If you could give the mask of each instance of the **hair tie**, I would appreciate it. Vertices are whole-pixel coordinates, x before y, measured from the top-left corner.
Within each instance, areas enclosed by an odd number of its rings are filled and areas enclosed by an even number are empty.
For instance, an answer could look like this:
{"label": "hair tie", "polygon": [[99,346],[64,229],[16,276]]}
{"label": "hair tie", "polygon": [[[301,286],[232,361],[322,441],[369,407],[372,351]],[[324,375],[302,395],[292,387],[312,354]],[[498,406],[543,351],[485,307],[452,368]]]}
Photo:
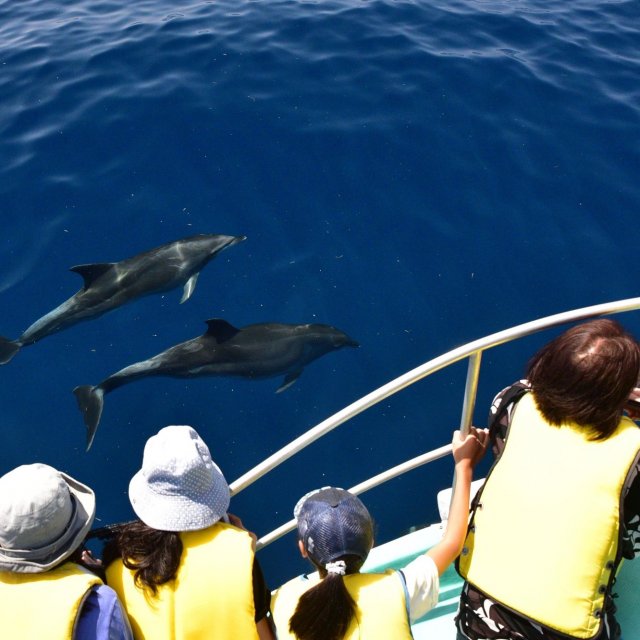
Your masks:
{"label": "hair tie", "polygon": [[325,565],[325,568],[328,574],[335,574],[343,576],[346,574],[346,562],[342,560],[339,560],[334,562],[330,562]]}

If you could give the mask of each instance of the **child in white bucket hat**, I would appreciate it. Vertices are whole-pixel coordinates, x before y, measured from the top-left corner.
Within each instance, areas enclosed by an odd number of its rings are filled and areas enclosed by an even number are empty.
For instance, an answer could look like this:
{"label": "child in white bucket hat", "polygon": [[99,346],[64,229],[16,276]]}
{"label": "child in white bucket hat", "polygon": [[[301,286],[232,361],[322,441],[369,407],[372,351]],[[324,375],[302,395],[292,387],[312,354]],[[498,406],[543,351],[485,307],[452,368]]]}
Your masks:
{"label": "child in white bucket hat", "polygon": [[142,522],[155,529],[174,532],[204,529],[216,523],[226,515],[230,501],[229,487],[220,469],[212,460],[208,447],[193,428],[186,426],[170,426],[162,429],[157,435],[150,438],[145,445],[142,468],[130,479],[129,496],[133,509]]}
{"label": "child in white bucket hat", "polygon": [[3,636],[15,640],[30,640],[44,637],[59,640],[131,640],[132,634],[115,592],[101,582],[100,578],[86,569],[89,559],[81,547],[95,517],[95,495],[89,487],[45,464],[37,463],[18,467],[0,478],[0,614]]}
{"label": "child in white bucket hat", "polygon": [[229,487],[219,467],[213,462],[208,447],[191,426],[167,426],[146,442],[141,469],[130,480],[129,495],[131,506],[140,520],[111,527],[113,538],[105,545],[104,556],[108,583],[116,590],[126,608],[135,638],[152,638],[156,640],[189,638],[225,640],[246,639],[274,639],[269,618],[270,595],[255,556],[255,537],[244,529],[239,519],[227,513],[230,500]]}

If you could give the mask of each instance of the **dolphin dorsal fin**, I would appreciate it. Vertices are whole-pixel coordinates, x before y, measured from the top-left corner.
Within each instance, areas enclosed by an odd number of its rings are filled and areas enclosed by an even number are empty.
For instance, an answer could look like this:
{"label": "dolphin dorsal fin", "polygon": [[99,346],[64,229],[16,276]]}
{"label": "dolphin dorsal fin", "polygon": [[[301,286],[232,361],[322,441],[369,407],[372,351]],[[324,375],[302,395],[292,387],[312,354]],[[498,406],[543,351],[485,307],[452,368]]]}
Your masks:
{"label": "dolphin dorsal fin", "polygon": [[234,337],[240,330],[232,325],[228,322],[222,319],[214,318],[207,321],[208,328],[206,334],[215,338],[218,343],[222,343]]}
{"label": "dolphin dorsal fin", "polygon": [[77,273],[83,277],[84,281],[84,288],[87,289],[92,285],[94,281],[108,271],[113,267],[113,263],[95,263],[91,264],[77,265],[70,268],[70,271]]}

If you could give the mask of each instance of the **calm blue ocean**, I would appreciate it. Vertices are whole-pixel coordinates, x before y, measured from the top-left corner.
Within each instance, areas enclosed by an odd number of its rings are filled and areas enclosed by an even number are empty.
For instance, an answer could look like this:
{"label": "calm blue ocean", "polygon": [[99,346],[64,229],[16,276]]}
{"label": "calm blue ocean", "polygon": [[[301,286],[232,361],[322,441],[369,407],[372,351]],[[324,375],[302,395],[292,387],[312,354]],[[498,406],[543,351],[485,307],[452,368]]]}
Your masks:
{"label": "calm blue ocean", "polygon": [[[204,269],[192,299],[180,306],[181,291],[148,297],[26,347],[0,371],[0,474],[19,464],[42,460],[93,486],[98,495],[98,525],[132,518],[126,492],[130,476],[139,468],[145,439],[167,424],[191,424],[201,433],[230,481],[309,428],[369,391],[444,351],[494,331],[552,313],[640,294],[635,258],[640,244],[640,4],[636,1],[461,0],[407,1],[244,1],[0,0],[0,334],[12,338],[79,289],[82,279],[67,270],[77,264],[120,260],[168,241],[196,233],[245,234],[247,241],[224,252]],[[260,535],[289,519],[298,496],[326,483],[345,487],[447,441],[459,420],[465,370],[462,366],[415,386],[344,425],[232,500],[232,510]],[[85,430],[71,390],[202,333],[211,317],[221,317],[238,326],[265,321],[333,324],[357,339],[362,347],[332,353],[309,365],[294,387],[275,395],[280,379],[254,381],[224,378],[144,379],[109,394],[93,448],[85,454]],[[378,525],[379,542],[436,517],[435,491],[450,484],[452,461],[444,460],[364,495]],[[521,375],[526,358],[548,337],[537,336],[486,355],[475,422],[483,424],[492,393]],[[259,555],[272,586],[302,569],[291,534]],[[638,313],[622,320],[640,336]]]}

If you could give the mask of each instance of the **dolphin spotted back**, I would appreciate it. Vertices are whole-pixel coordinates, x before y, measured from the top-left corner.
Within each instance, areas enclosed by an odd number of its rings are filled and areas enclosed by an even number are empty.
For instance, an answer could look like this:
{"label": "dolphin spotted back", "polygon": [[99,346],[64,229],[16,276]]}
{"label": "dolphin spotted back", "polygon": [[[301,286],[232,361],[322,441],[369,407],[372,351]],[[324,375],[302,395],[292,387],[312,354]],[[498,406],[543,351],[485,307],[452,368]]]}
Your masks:
{"label": "dolphin spotted back", "polygon": [[146,360],[134,363],[109,376],[97,385],[83,385],[75,388],[74,392],[87,429],[87,450],[91,447],[102,413],[105,395],[115,389],[138,379],[151,376],[163,376],[187,378],[199,376],[237,376],[252,379],[265,378],[284,375],[284,380],[276,392],[281,392],[295,383],[306,365],[325,354],[346,346],[357,347],[358,343],[340,330],[325,324],[304,324],[260,323],[237,328],[222,319],[207,320],[207,330],[203,335],[178,344]]}
{"label": "dolphin spotted back", "polygon": [[83,278],[83,288],[66,301],[36,321],[16,341],[0,336],[0,365],[8,363],[23,346],[32,344],[47,336],[69,327],[81,321],[92,319],[120,306],[144,296],[168,291],[183,285],[183,293],[180,303],[184,302],[193,294],[200,271],[223,249],[243,241],[247,237],[215,234],[200,234],[171,242],[115,263],[97,263],[73,266],[71,270]]}

